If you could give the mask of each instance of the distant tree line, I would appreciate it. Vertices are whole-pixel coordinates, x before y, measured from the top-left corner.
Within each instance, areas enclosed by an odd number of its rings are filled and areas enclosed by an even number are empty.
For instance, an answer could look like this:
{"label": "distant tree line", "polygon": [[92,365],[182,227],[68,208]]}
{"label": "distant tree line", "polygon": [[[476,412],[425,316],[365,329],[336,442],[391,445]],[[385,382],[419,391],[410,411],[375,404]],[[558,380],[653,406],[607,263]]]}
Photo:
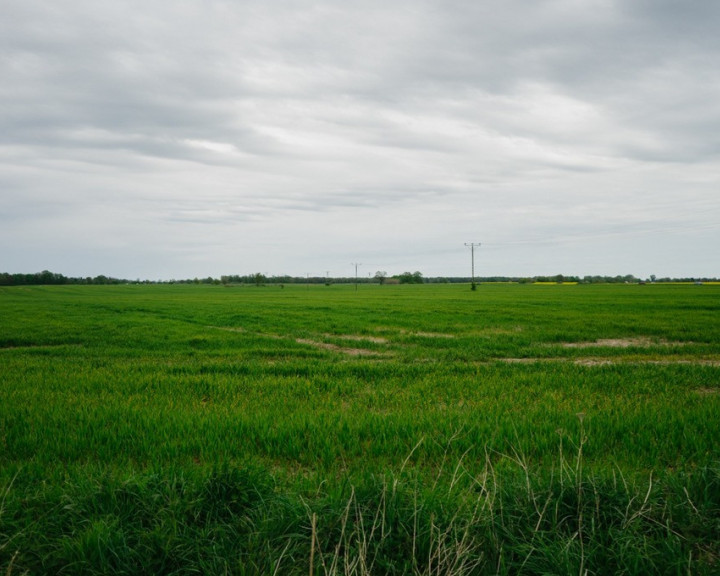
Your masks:
{"label": "distant tree line", "polygon": [[95,277],[67,277],[61,274],[45,270],[41,272],[25,274],[21,273],[12,274],[8,273],[0,273],[0,285],[4,286],[19,285],[53,285],[76,284],[117,284],[126,283],[129,281],[100,275]]}
{"label": "distant tree line", "polygon": [[[471,277],[424,277],[421,272],[406,272],[392,276],[383,271],[376,272],[374,276],[360,277],[349,277],[309,276],[301,277],[282,275],[269,277],[259,272],[245,275],[224,275],[219,278],[208,277],[204,278],[159,280],[128,280],[101,275],[93,277],[69,277],[45,270],[37,273],[0,273],[0,286],[43,285],[90,285],[135,284],[182,284],[249,285],[262,286],[270,284],[276,285],[307,284],[345,284],[349,283],[372,284],[471,283]],[[558,275],[524,277],[496,276],[476,277],[475,281],[480,283],[511,282],[524,284],[539,283],[568,283],[591,284],[624,283],[634,284],[659,282],[717,282],[718,278],[702,277],[689,277],[677,278],[665,277],[657,278],[654,274],[645,280],[638,278],[631,274],[612,276],[577,276],[557,274]]]}

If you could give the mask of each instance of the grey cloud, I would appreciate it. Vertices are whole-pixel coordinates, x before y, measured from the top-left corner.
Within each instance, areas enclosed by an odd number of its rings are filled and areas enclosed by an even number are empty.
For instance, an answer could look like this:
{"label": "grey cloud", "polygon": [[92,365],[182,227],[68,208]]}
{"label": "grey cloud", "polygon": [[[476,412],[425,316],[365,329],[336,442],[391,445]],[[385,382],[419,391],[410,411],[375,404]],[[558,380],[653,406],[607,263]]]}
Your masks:
{"label": "grey cloud", "polygon": [[[177,239],[183,226],[193,229],[192,242],[161,242],[157,253],[190,254],[200,263],[204,247],[213,252],[212,266],[234,259],[218,246],[252,233],[263,246],[275,246],[273,238],[299,233],[317,254],[323,236],[306,232],[315,228],[348,237],[348,244],[379,253],[390,244],[400,253],[385,260],[401,261],[409,246],[387,240],[423,231],[416,252],[431,254],[434,243],[483,234],[506,246],[508,238],[568,238],[566,244],[626,234],[652,234],[663,226],[680,231],[720,218],[716,197],[720,123],[720,80],[716,68],[720,42],[714,28],[720,19],[720,5],[714,2],[636,1],[424,1],[337,3],[221,1],[103,3],[71,0],[60,5],[30,0],[8,0],[0,27],[0,186],[0,210],[5,222],[21,222],[30,236],[52,215],[63,233],[102,213],[134,249],[159,240],[156,228]],[[377,239],[367,239],[367,220],[381,227]],[[285,265],[275,253],[262,261]]]}

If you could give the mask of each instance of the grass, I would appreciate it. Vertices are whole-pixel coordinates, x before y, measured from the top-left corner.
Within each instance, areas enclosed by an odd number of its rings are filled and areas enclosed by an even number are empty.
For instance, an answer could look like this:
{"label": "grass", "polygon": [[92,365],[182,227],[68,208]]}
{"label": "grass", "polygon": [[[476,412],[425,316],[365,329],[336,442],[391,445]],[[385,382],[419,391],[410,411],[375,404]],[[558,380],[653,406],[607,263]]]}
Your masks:
{"label": "grass", "polygon": [[459,285],[391,286],[234,287],[210,286],[84,286],[0,288],[0,570],[7,574],[551,574],[712,574],[720,571],[720,324],[720,292],[714,285],[542,286],[482,284],[475,293]]}

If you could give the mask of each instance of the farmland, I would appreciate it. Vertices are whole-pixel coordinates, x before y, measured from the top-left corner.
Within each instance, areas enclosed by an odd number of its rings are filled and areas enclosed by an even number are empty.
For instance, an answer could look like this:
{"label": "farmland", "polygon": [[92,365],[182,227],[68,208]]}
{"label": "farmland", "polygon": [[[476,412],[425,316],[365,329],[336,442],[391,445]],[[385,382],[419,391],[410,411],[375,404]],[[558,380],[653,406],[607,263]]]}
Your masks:
{"label": "farmland", "polygon": [[205,285],[0,287],[0,571],[7,574],[308,574],[638,574],[719,573],[720,555],[720,285],[547,285],[483,284],[473,293],[467,285],[232,287]]}

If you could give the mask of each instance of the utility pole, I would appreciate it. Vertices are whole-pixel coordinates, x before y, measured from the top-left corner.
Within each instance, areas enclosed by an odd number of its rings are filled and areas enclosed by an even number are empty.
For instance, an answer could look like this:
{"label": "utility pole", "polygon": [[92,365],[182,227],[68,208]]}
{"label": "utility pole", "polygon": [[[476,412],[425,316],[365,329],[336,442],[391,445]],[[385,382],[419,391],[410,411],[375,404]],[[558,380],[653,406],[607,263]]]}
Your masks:
{"label": "utility pole", "polygon": [[358,288],[358,267],[362,265],[361,263],[351,263],[355,268],[355,289],[357,292]]}
{"label": "utility pole", "polygon": [[465,243],[465,246],[471,246],[471,271],[472,275],[471,288],[472,292],[476,290],[476,287],[474,271],[474,250],[475,246],[480,247],[482,243]]}

